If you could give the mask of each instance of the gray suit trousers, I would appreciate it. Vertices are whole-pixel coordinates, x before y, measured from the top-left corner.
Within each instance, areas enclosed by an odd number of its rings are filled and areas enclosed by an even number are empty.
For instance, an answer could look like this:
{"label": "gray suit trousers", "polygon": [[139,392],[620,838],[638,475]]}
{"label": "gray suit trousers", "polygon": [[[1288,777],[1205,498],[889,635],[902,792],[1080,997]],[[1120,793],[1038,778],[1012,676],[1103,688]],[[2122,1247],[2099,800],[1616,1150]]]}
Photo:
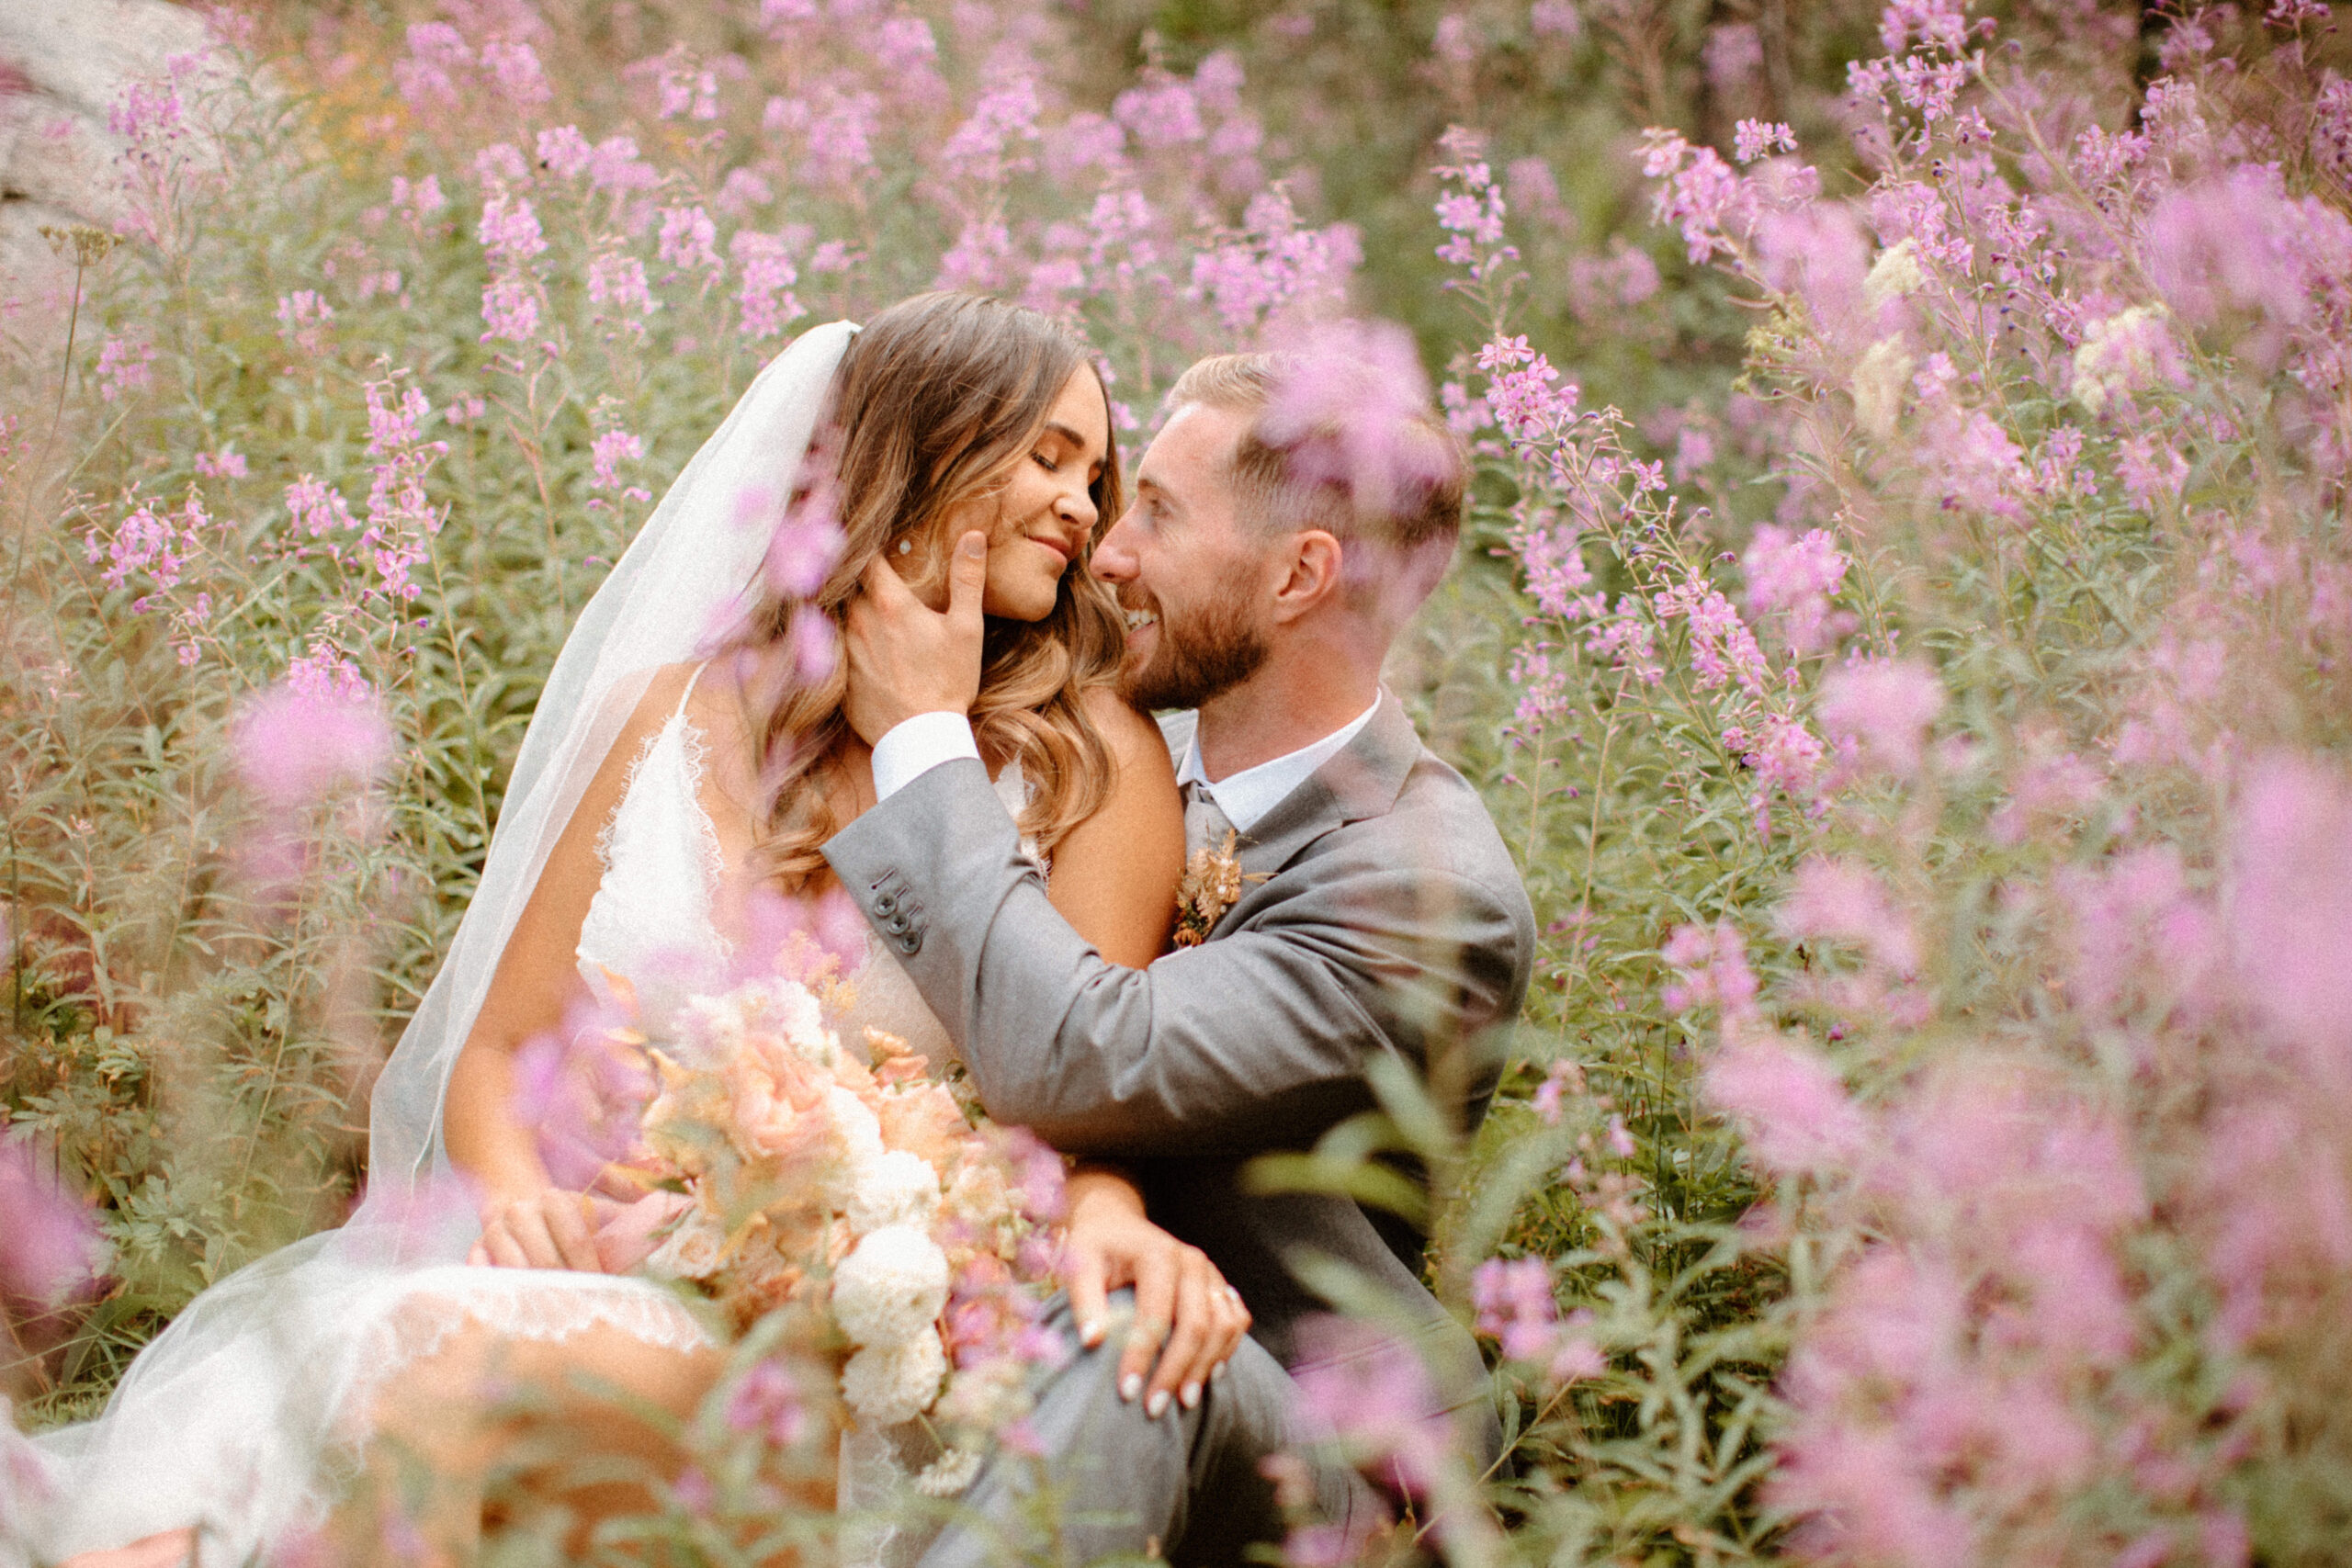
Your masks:
{"label": "gray suit trousers", "polygon": [[[1314,1438],[1290,1377],[1259,1344],[1245,1338],[1223,1375],[1205,1385],[1201,1404],[1188,1413],[1173,1403],[1158,1421],[1116,1394],[1119,1336],[1113,1334],[1102,1346],[1041,1377],[1030,1427],[1044,1452],[1040,1459],[998,1450],[961,1500],[956,1517],[921,1560],[921,1568],[968,1568],[1038,1564],[1074,1568],[1109,1559],[1140,1559],[1156,1547],[1179,1567],[1238,1564],[1250,1542],[1280,1542],[1285,1526],[1259,1463],[1271,1453],[1309,1446]],[[1314,1467],[1317,1514],[1329,1522],[1367,1524],[1382,1507],[1368,1484],[1343,1466]],[[1050,1324],[1074,1346],[1078,1340],[1066,1301],[1057,1300]]]}

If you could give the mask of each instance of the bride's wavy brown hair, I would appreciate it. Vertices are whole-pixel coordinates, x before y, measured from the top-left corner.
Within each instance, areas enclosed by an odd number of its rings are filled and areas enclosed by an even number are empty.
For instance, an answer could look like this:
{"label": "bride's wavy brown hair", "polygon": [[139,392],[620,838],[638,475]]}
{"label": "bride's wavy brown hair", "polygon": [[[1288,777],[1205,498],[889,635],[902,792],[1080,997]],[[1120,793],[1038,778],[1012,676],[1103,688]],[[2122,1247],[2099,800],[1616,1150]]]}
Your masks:
{"label": "bride's wavy brown hair", "polygon": [[[943,603],[952,546],[946,523],[960,503],[983,496],[1030,454],[1071,373],[1091,362],[1084,343],[1046,315],[972,293],[939,291],[913,297],[876,314],[850,342],[834,378],[826,423],[794,506],[831,501],[846,540],[840,559],[813,597],[794,598],[768,585],[724,650],[735,653],[747,720],[759,749],[766,833],[759,847],[768,871],[787,891],[802,889],[826,870],[820,845],[841,828],[833,790],[852,733],[842,711],[847,679],[837,659],[817,678],[803,675],[802,649],[829,645],[869,562],[887,555],[925,602]],[[1087,689],[1114,684],[1124,650],[1124,620],[1110,592],[1079,562],[1065,576],[1052,613],[1035,624],[990,616],[986,626],[980,688],[970,716],[984,757],[1016,761],[1035,787],[1020,826],[1047,850],[1104,802],[1112,781],[1111,753],[1084,707]],[[1091,546],[1123,510],[1123,482],[1114,435],[1090,493],[1098,513]]]}

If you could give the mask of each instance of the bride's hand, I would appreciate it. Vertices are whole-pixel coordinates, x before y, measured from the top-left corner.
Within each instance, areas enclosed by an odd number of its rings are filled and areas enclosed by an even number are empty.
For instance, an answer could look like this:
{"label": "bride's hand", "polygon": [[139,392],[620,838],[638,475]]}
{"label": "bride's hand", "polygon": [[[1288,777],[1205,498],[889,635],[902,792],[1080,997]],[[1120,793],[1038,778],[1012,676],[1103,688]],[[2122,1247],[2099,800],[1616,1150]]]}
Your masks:
{"label": "bride's hand", "polygon": [[549,1186],[525,1191],[490,1193],[481,1206],[482,1235],[469,1257],[471,1263],[510,1268],[534,1268],[604,1272],[591,1229],[584,1195]]}
{"label": "bride's hand", "polygon": [[1105,1339],[1107,1292],[1131,1284],[1135,1288],[1136,1316],[1124,1348],[1118,1375],[1121,1398],[1141,1402],[1148,1416],[1157,1419],[1173,1398],[1188,1409],[1197,1406],[1207,1381],[1230,1358],[1251,1324],[1251,1314],[1202,1249],[1181,1241],[1148,1220],[1140,1193],[1124,1176],[1100,1168],[1077,1171],[1069,1179],[1064,1271],[1071,1309],[1084,1344],[1091,1349]]}

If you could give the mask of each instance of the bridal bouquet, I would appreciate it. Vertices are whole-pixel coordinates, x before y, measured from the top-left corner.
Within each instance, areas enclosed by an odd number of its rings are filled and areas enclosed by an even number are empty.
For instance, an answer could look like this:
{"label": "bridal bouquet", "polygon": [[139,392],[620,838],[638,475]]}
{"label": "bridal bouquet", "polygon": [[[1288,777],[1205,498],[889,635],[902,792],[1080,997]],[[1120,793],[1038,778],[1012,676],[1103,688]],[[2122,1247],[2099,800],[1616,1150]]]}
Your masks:
{"label": "bridal bouquet", "polygon": [[880,1428],[928,1416],[942,1430],[946,1451],[917,1482],[928,1493],[959,1492],[977,1471],[986,1440],[1028,1413],[1025,1368],[1054,1352],[1040,1325],[1056,1246],[1061,1172],[1058,1157],[1024,1133],[988,1124],[897,1037],[868,1029],[865,1055],[845,1048],[827,1021],[846,1004],[846,988],[819,967],[809,980],[772,976],[687,1000],[658,1040],[626,1027],[607,1032],[605,1047],[643,1063],[650,1089],[628,1156],[611,1168],[647,1194],[607,1213],[597,1237],[608,1266],[689,1282],[720,1304],[738,1330],[781,1308],[810,1317],[818,1340],[848,1353],[839,1379],[843,1401],[859,1421]]}

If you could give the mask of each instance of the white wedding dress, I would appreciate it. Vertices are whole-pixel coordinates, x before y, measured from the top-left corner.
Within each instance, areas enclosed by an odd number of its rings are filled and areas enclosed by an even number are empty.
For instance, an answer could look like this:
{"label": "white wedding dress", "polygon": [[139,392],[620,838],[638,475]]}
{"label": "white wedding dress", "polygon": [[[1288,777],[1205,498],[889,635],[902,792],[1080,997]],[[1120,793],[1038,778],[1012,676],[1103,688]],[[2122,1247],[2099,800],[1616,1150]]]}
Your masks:
{"label": "white wedding dress", "polygon": [[[361,1417],[390,1382],[469,1325],[521,1341],[558,1342],[591,1328],[613,1328],[651,1345],[684,1351],[710,1343],[703,1324],[668,1286],[636,1277],[470,1266],[460,1260],[473,1240],[466,1226],[424,1223],[376,1267],[284,1269],[271,1324],[249,1340],[250,1364],[223,1384],[240,1393],[194,1430],[146,1431],[118,1422],[107,1432],[113,1453],[58,1453],[59,1492],[79,1481],[49,1533],[51,1552],[97,1549],[202,1520],[206,1562],[240,1562],[322,1523],[356,1456]],[[714,918],[725,868],[713,819],[701,800],[704,744],[685,708],[692,685],[666,723],[642,744],[620,802],[597,840],[604,871],[581,932],[576,955],[583,981],[602,990],[615,976],[629,982],[651,1033],[695,986],[689,975],[723,976],[733,953]],[[929,1534],[889,1519],[912,1473],[904,1452],[914,1434],[852,1431],[842,1446],[842,1508],[875,1516],[851,1534],[850,1568],[900,1568],[918,1556]],[[855,999],[837,1023],[844,1042],[857,1042],[868,1026],[899,1036],[942,1066],[953,1050],[944,1029],[897,961],[869,931],[866,957],[849,977]],[[996,787],[1012,813],[1026,805],[1027,787],[1016,765],[1003,770]],[[169,1463],[129,1463],[141,1452],[170,1455]]]}
{"label": "white wedding dress", "polygon": [[[101,1417],[25,1439],[0,1427],[0,1568],[122,1546],[151,1534],[198,1525],[200,1568],[243,1568],[317,1523],[348,1479],[372,1393],[463,1325],[476,1322],[524,1341],[556,1342],[592,1327],[615,1328],[651,1345],[684,1348],[706,1344],[703,1324],[667,1288],[632,1277],[469,1267],[463,1261],[480,1232],[469,1203],[454,1200],[440,1118],[451,1074],[532,891],[603,761],[660,670],[702,657],[755,606],[763,566],[829,403],[833,376],[856,327],[839,321],[810,329],[768,365],[681,474],[580,615],[547,681],[515,761],[497,829],[464,920],[370,1097],[369,1188],[345,1225],[291,1245],[206,1289],[134,1361]],[[577,945],[583,979],[628,976],[649,1017],[678,998],[680,953],[721,969],[729,949],[714,918],[720,867],[716,832],[698,795],[702,745],[682,705],[635,757],[628,786],[598,843],[605,866]],[[945,1034],[896,963],[870,936],[842,1038],[854,1042],[867,1024],[899,1034],[936,1062],[947,1055]],[[903,1483],[890,1434],[859,1434],[844,1446],[844,1506],[887,1506]],[[883,1529],[852,1541],[851,1561],[898,1568],[921,1552],[923,1533]],[[1011,768],[998,784],[1016,812],[1027,791]]]}

